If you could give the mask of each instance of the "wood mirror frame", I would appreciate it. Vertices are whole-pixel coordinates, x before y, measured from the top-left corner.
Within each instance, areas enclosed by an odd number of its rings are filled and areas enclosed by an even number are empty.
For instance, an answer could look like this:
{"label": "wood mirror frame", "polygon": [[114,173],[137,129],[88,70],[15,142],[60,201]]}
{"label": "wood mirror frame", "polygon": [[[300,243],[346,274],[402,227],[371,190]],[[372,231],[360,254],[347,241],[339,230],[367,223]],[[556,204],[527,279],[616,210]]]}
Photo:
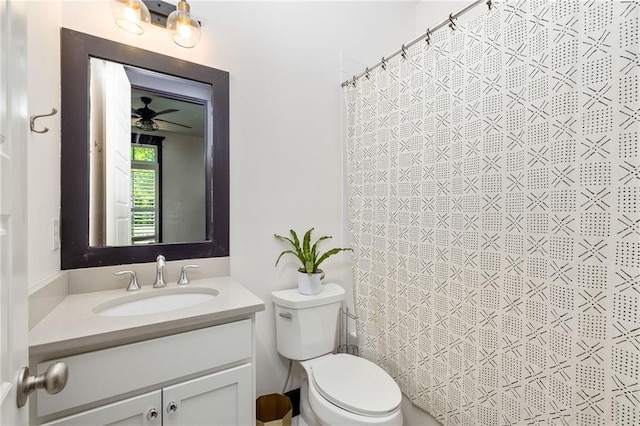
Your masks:
{"label": "wood mirror frame", "polygon": [[[69,269],[155,261],[157,255],[162,254],[169,260],[229,256],[229,73],[223,71],[145,50],[62,28],[61,37],[61,269]],[[212,85],[211,112],[213,116],[213,129],[207,129],[205,170],[206,180],[206,241],[197,242],[156,244],[135,246],[89,246],[89,117],[90,57],[95,57]]]}

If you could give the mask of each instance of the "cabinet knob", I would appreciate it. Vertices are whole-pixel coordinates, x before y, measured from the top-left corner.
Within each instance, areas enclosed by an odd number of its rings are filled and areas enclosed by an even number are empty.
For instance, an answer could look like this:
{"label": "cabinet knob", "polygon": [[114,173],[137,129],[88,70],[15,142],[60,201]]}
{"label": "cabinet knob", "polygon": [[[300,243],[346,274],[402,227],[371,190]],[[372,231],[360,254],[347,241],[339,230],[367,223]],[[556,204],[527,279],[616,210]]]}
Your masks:
{"label": "cabinet knob", "polygon": [[177,411],[178,407],[176,402],[172,401],[167,405],[167,412],[170,413],[174,413]]}
{"label": "cabinet knob", "polygon": [[149,421],[153,421],[157,419],[159,415],[159,413],[157,409],[153,408],[149,410],[147,414],[147,420]]}
{"label": "cabinet knob", "polygon": [[20,372],[17,383],[17,406],[22,407],[26,404],[29,394],[38,389],[45,389],[48,394],[55,394],[61,391],[66,385],[69,373],[67,365],[63,362],[56,362],[48,367],[44,374],[37,376],[29,375],[29,367],[23,367]]}

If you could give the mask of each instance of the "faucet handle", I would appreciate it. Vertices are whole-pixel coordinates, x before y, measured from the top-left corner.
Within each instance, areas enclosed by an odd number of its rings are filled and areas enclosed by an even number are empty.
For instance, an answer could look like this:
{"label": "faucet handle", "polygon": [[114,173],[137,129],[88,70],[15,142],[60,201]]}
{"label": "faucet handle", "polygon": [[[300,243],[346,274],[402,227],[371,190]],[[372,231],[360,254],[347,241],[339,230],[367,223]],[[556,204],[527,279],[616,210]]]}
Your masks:
{"label": "faucet handle", "polygon": [[126,270],[124,271],[115,272],[114,275],[119,276],[119,275],[130,274],[130,281],[126,289],[126,291],[135,291],[140,290],[140,286],[137,280],[137,275],[135,271]]}
{"label": "faucet handle", "polygon": [[194,269],[199,268],[199,265],[193,264],[189,264],[191,265],[186,265],[181,268],[181,272],[180,277],[177,283],[179,285],[186,285],[186,284],[190,283],[190,281],[187,275],[187,269]]}

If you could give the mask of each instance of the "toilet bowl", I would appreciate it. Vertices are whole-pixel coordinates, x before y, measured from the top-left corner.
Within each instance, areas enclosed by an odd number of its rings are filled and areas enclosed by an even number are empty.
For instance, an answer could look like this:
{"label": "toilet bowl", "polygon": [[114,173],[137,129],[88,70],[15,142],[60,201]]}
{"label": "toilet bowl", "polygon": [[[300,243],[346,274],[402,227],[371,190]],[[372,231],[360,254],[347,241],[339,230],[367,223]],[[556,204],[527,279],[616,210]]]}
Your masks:
{"label": "toilet bowl", "polygon": [[[301,389],[301,415],[308,426],[336,426],[340,425],[359,426],[371,425],[386,426],[402,426],[403,419],[400,407],[401,401],[401,393],[396,383],[384,370],[367,360],[346,354],[332,354],[299,363],[306,373],[305,389]],[[307,411],[310,407],[311,413]]]}
{"label": "toilet bowl", "polygon": [[299,362],[305,374],[302,380],[300,402],[300,414],[303,424],[310,426],[362,426],[367,425],[390,426],[402,426],[403,418],[400,406],[402,395],[398,386],[384,370],[370,361],[351,355],[333,353],[337,343],[337,326],[345,290],[337,284],[325,284],[318,295],[301,295],[296,289],[272,292],[272,298],[275,306],[277,350],[283,357]]}

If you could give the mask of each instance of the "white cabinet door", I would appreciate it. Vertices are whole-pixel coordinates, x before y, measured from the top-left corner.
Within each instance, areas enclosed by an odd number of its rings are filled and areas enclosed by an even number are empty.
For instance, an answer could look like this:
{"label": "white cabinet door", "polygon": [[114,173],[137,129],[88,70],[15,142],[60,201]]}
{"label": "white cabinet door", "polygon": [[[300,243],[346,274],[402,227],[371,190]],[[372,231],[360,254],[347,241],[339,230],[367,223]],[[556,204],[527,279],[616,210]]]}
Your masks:
{"label": "white cabinet door", "polygon": [[161,390],[153,392],[129,399],[100,407],[55,421],[48,423],[42,426],[90,426],[94,425],[123,426],[160,426],[162,423],[162,401]]}
{"label": "white cabinet door", "polygon": [[255,421],[254,414],[254,402],[252,394],[252,365],[244,365],[185,382],[163,389],[163,426],[196,426],[201,425],[212,426],[253,425]]}

